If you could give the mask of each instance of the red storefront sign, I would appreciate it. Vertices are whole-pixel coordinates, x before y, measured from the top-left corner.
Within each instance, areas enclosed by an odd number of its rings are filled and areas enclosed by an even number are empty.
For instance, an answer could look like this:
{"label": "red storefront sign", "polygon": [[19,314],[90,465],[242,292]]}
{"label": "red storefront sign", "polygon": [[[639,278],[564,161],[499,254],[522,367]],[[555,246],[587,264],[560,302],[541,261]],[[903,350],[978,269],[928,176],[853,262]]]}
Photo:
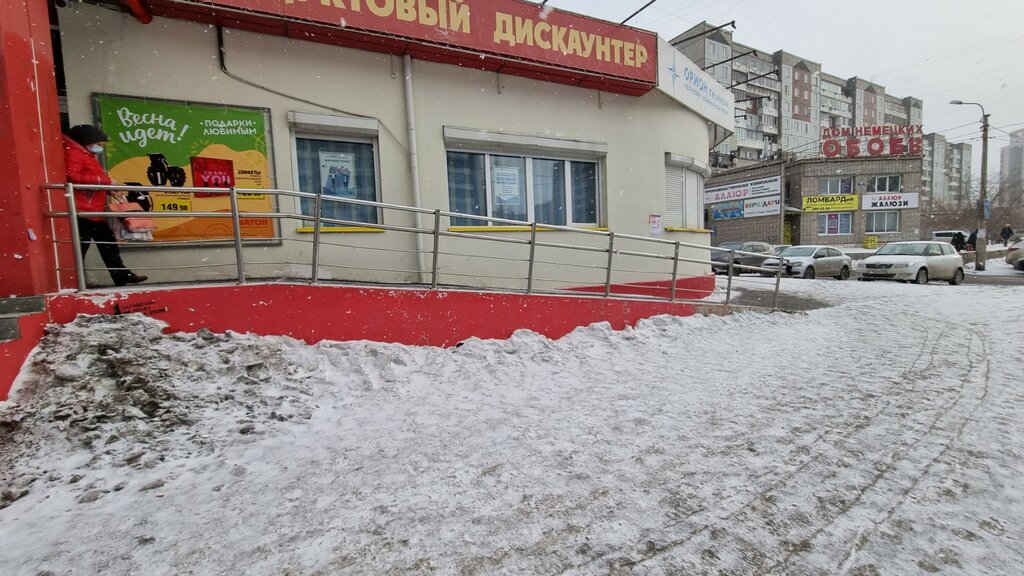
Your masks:
{"label": "red storefront sign", "polygon": [[[436,52],[446,52],[462,59],[497,59],[494,68],[502,61],[526,61],[554,71],[575,71],[646,84],[648,90],[657,83],[657,36],[652,33],[557,10],[518,0],[320,0],[198,0],[187,7],[165,0],[151,0],[154,13],[207,21],[213,16],[218,23],[273,33],[263,20],[285,20],[284,34],[299,38],[303,23],[316,24],[306,35],[311,40],[318,40],[317,35],[360,36],[364,49],[372,49],[375,42],[381,51],[396,52],[396,40],[429,46]],[[196,7],[209,7],[204,15]]]}
{"label": "red storefront sign", "polygon": [[822,132],[822,155],[827,158],[842,157],[918,156],[923,154],[922,125],[885,125],[880,126],[825,128]]}

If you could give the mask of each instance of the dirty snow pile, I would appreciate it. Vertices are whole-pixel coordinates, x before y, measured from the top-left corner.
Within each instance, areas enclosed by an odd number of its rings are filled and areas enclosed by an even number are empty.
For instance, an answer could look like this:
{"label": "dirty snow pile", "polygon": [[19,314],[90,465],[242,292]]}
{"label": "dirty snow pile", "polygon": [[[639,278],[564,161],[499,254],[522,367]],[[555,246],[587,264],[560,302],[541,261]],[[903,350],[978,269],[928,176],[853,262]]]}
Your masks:
{"label": "dirty snow pile", "polygon": [[784,279],[784,289],[831,304],[799,315],[746,313],[725,317],[656,317],[618,333],[599,323],[554,341],[524,330],[505,340],[472,340],[450,349],[358,342],[309,345],[286,338],[234,334],[162,334],[162,324],[145,316],[86,317],[50,331],[23,372],[10,402],[0,404],[0,570],[5,575],[607,574],[1018,574],[1024,553],[1024,353],[1024,312],[1020,286],[913,285]]}

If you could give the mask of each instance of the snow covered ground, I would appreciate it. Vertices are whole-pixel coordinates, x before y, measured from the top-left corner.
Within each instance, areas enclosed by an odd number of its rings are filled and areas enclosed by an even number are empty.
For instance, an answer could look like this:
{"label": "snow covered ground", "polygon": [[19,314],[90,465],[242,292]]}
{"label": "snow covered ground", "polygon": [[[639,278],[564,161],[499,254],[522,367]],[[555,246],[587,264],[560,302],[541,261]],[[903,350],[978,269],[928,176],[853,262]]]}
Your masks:
{"label": "snow covered ground", "polygon": [[657,317],[621,333],[596,324],[554,341],[524,331],[504,341],[471,340],[452,350],[359,342],[307,345],[285,338],[210,333],[162,335],[159,323],[143,316],[86,317],[50,333],[23,374],[13,401],[0,407],[0,573],[12,575],[624,574],[1019,574],[1024,553],[1024,303],[1023,286],[870,283],[783,279],[784,291],[811,295],[832,305],[805,313],[746,313],[725,317]]}

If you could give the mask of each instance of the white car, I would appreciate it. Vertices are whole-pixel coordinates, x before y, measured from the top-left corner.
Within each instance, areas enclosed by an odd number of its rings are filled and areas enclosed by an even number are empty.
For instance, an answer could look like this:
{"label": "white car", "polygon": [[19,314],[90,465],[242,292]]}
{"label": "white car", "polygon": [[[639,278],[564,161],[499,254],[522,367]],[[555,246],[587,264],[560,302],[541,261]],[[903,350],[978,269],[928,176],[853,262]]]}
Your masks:
{"label": "white car", "polygon": [[1024,239],[1021,239],[1008,246],[1007,253],[1005,257],[1005,262],[1018,270],[1024,271]]}
{"label": "white car", "polygon": [[925,284],[931,280],[946,280],[953,285],[961,284],[964,277],[962,258],[949,243],[928,241],[889,242],[872,255],[855,263],[854,269],[859,281],[882,280],[913,281],[918,284]]}
{"label": "white car", "polygon": [[849,278],[852,266],[851,258],[833,247],[816,245],[800,245],[786,248],[780,252],[778,258],[767,259],[761,266],[773,270],[779,266],[780,258],[783,263],[783,273],[788,276],[812,279],[819,276],[830,276],[842,281]]}

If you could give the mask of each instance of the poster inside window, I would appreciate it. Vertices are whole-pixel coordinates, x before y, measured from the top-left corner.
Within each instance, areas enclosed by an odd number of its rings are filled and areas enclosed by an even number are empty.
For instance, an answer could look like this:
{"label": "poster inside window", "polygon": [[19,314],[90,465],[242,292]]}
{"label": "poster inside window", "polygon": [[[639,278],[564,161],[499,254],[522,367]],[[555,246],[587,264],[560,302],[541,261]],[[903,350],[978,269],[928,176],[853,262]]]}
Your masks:
{"label": "poster inside window", "polygon": [[[258,189],[272,188],[267,148],[267,111],[262,109],[121,96],[95,95],[94,102],[102,127],[110,138],[105,150],[106,167],[113,178],[127,185],[150,186],[153,212],[230,212],[230,201],[228,195],[217,193],[187,193],[174,190],[183,187]],[[153,238],[155,242],[203,240],[227,240],[233,237],[231,217],[195,218],[184,215],[180,218],[157,218]],[[241,233],[244,238],[275,238],[275,224],[271,218],[247,218],[241,217]],[[239,212],[274,212],[274,200],[269,194],[238,192]]]}

